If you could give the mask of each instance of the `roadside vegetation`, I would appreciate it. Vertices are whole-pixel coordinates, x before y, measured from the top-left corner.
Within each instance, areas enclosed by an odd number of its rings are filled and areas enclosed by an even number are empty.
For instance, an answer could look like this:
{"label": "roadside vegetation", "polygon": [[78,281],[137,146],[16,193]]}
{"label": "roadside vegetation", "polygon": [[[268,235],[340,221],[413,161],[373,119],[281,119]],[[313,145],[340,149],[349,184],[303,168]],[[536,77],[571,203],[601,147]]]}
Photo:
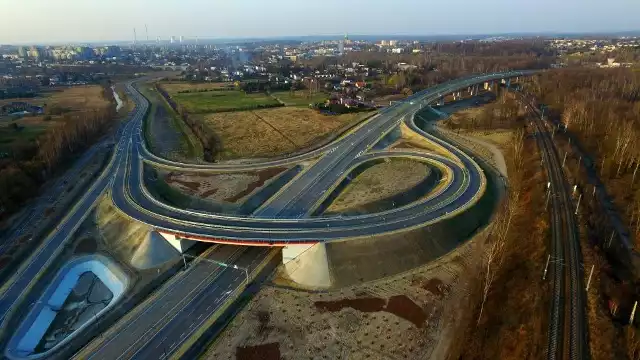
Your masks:
{"label": "roadside vegetation", "polygon": [[[200,141],[205,161],[211,161],[282,156],[317,145],[329,140],[338,133],[347,129],[370,114],[358,114],[328,115],[302,106],[303,101],[325,98],[321,93],[314,93],[307,97],[308,92],[299,91],[287,92],[277,92],[271,95],[264,93],[248,93],[238,90],[230,90],[210,84],[206,88],[201,84],[169,84],[161,83],[156,87],[174,110]],[[276,100],[276,96],[283,96],[292,106],[284,106],[283,99]]]}
{"label": "roadside vegetation", "polygon": [[170,107],[156,90],[153,85],[144,83],[138,86],[138,90],[150,101],[150,107],[144,124],[145,140],[147,144],[152,152],[166,158],[174,160],[192,160],[202,159],[203,154],[202,145],[187,126]]}
{"label": "roadside vegetation", "polygon": [[54,92],[43,98],[31,99],[34,104],[43,106],[45,114],[34,116],[0,119],[0,188],[7,190],[0,192],[0,219],[19,209],[25,201],[38,194],[40,185],[55,176],[68,161],[91,145],[111,127],[116,116],[115,103],[110,88],[97,86],[82,86]]}
{"label": "roadside vegetation", "polygon": [[[509,131],[511,135],[498,144],[504,154],[508,175],[508,188],[507,195],[488,230],[488,236],[482,247],[480,262],[469,262],[468,293],[455,318],[458,325],[453,331],[458,334],[450,346],[448,359],[538,359],[543,357],[546,345],[547,321],[548,282],[541,279],[547,255],[548,215],[544,208],[544,191],[545,177],[540,166],[539,153],[534,139],[526,133],[523,119],[518,116],[518,107],[505,95],[498,95],[498,102],[473,110],[473,116],[467,111],[452,117],[444,125],[471,135],[478,132]],[[486,141],[495,142],[490,137]]]}
{"label": "roadside vegetation", "polygon": [[[581,230],[585,277],[594,269],[589,289],[587,293],[591,348],[593,359],[627,358],[640,359],[640,333],[637,328],[638,319],[633,326],[628,326],[633,305],[637,297],[637,261],[629,261],[629,252],[619,244],[623,236],[628,236],[629,243],[637,250],[640,245],[640,183],[640,175],[637,170],[640,165],[640,74],[630,69],[573,69],[551,71],[542,74],[526,87],[526,91],[544,105],[546,115],[551,123],[560,125],[554,138],[561,154],[567,154],[566,167],[571,183],[577,185],[577,191],[582,197],[579,216]],[[616,218],[620,219],[621,226],[615,226]]]}

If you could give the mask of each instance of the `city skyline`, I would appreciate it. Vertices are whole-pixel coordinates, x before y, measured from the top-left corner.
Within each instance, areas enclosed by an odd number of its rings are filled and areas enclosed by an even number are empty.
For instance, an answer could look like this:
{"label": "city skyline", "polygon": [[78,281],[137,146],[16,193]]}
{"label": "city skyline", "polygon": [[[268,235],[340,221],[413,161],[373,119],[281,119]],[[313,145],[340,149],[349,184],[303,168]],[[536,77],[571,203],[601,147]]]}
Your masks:
{"label": "city skyline", "polygon": [[[54,3],[41,0],[23,0],[18,3],[8,0],[0,0],[0,6],[13,14],[24,14],[7,18],[0,25],[0,44],[42,44],[72,42],[93,42],[134,41],[133,28],[137,29],[137,39],[141,42],[147,40],[146,25],[151,40],[183,36],[187,39],[267,38],[309,36],[337,36],[341,34],[368,35],[424,36],[517,33],[597,33],[639,30],[634,15],[640,12],[640,3],[629,0],[610,0],[606,4],[593,0],[570,0],[559,3],[549,0],[544,0],[533,3],[517,3],[505,0],[492,0],[455,7],[456,13],[451,16],[451,3],[400,0],[391,2],[354,0],[346,7],[342,1],[330,0],[321,3],[301,3],[290,0],[278,0],[267,3],[251,0],[214,4],[198,0],[168,1],[159,6],[150,0],[131,1],[118,0],[89,4],[79,0],[59,0]],[[100,21],[96,21],[96,14],[100,15]],[[403,8],[412,11],[401,12]]]}

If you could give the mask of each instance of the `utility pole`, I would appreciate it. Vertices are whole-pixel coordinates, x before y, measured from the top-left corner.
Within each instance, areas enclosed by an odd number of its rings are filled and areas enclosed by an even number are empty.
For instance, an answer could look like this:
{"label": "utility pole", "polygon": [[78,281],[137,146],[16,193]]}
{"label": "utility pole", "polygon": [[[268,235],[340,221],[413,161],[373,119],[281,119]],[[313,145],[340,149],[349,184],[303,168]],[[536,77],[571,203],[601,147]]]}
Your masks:
{"label": "utility pole", "polygon": [[592,267],[590,271],[590,276],[589,274],[588,281],[586,287],[587,292],[588,291],[592,277],[594,269],[594,266],[596,265],[592,265]]}
{"label": "utility pole", "polygon": [[550,198],[551,190],[549,189],[548,193],[547,191],[547,196],[545,204],[545,208],[549,207],[548,206],[549,198]]}
{"label": "utility pole", "polygon": [[615,231],[612,231],[612,233],[606,247],[608,247],[606,248],[610,247],[612,241],[615,233]]}
{"label": "utility pole", "polygon": [[546,279],[546,275],[547,273],[550,260],[550,255],[549,253],[546,263],[545,268],[543,274],[542,280],[545,280]]}

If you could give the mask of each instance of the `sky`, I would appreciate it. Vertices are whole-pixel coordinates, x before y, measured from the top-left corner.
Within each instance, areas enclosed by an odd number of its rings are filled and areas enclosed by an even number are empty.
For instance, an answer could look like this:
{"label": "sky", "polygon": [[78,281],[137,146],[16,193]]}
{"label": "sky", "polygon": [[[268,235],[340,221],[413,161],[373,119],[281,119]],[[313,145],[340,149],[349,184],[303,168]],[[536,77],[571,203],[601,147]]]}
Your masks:
{"label": "sky", "polygon": [[138,40],[144,40],[146,23],[150,39],[184,36],[188,38],[228,38],[350,34],[367,35],[437,35],[556,32],[605,32],[639,30],[640,0],[634,0],[349,0],[78,0],[0,0],[0,8],[3,14],[0,23],[0,44],[40,44],[57,42],[133,40],[133,28],[137,29]]}

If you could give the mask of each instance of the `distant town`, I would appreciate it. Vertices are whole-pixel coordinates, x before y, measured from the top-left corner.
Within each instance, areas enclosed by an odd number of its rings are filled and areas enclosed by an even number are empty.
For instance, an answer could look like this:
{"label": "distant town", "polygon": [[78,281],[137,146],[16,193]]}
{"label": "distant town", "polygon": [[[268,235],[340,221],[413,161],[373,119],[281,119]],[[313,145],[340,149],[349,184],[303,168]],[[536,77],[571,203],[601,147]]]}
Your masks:
{"label": "distant town", "polygon": [[312,358],[335,359],[503,359],[542,358],[609,359],[616,347],[620,359],[639,359],[640,236],[640,116],[640,36],[621,35],[426,37],[341,35],[297,38],[220,40],[180,36],[150,38],[135,31],[129,42],[0,45],[0,286],[0,340],[5,356],[12,359],[205,359],[272,360]]}
{"label": "distant town", "polygon": [[[38,91],[38,87],[68,86],[94,84],[122,76],[138,76],[151,71],[178,71],[182,80],[209,82],[237,82],[256,80],[269,83],[271,88],[306,88],[316,79],[326,90],[344,92],[354,100],[362,101],[367,98],[366,93],[383,76],[389,82],[395,74],[426,70],[436,72],[440,70],[437,61],[438,56],[444,54],[457,54],[464,58],[465,53],[479,49],[498,49],[504,46],[515,46],[522,50],[534,46],[539,59],[545,60],[535,66],[556,68],[574,65],[607,68],[634,66],[634,49],[640,48],[640,37],[630,37],[594,39],[559,38],[547,39],[534,38],[530,39],[500,37],[442,42],[402,39],[352,40],[346,35],[340,39],[307,42],[290,40],[257,41],[223,44],[172,36],[169,40],[134,42],[127,45],[81,46],[8,46],[0,46],[0,98],[28,97]],[[396,91],[405,86],[396,82]],[[255,89],[265,90],[264,86]]]}

